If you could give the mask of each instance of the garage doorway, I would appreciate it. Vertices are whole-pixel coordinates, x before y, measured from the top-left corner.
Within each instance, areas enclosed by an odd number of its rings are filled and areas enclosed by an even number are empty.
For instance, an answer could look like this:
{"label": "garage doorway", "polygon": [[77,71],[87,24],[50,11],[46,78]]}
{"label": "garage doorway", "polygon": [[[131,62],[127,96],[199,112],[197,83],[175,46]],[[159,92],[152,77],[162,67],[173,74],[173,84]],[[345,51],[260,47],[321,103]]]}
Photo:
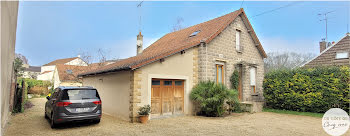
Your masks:
{"label": "garage doorway", "polygon": [[152,116],[173,115],[179,114],[183,114],[184,110],[184,80],[168,79],[152,79],[151,92],[151,112]]}

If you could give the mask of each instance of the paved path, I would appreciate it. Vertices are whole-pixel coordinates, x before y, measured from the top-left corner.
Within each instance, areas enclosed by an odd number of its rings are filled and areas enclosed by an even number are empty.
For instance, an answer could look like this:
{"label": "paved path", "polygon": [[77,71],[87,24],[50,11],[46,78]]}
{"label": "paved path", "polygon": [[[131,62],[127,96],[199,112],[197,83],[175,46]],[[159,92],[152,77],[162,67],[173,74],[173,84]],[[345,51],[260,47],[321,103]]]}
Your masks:
{"label": "paved path", "polygon": [[266,112],[251,114],[245,113],[239,114],[235,114],[231,116],[218,118],[213,118],[193,116],[186,116],[162,119],[151,120],[148,124],[144,125],[139,123],[130,123],[104,114],[100,124],[80,123],[71,124],[55,129],[51,129],[48,121],[44,117],[44,104],[47,100],[44,98],[35,98],[30,100],[35,106],[27,110],[23,113],[13,116],[8,125],[5,132],[5,136],[38,135],[60,135],[73,136],[80,135],[84,136],[91,135],[95,136],[102,135],[252,135],[263,136],[267,135],[272,136],[288,135],[293,136],[303,135],[312,136],[312,135],[319,136],[326,135],[321,126],[321,118],[302,116],[271,113]]}

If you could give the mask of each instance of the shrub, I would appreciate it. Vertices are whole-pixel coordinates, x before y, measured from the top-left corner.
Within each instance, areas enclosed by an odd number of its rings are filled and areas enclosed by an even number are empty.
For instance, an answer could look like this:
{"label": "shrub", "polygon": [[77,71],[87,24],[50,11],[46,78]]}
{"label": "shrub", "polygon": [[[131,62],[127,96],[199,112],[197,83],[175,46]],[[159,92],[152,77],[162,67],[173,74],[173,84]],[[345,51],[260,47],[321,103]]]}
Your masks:
{"label": "shrub", "polygon": [[239,96],[237,89],[238,91],[239,79],[239,74],[237,70],[233,70],[235,71],[233,72],[230,78],[230,82],[233,90],[229,92],[232,93],[228,96],[230,96],[227,101],[226,103],[229,105],[229,112],[242,112],[241,105],[240,107],[240,102],[238,98],[238,94]]}
{"label": "shrub", "polygon": [[216,84],[215,82],[209,81],[204,81],[206,82],[201,82],[194,87],[190,95],[190,98],[199,104],[200,110],[200,114],[207,116],[214,117],[222,116],[225,111],[224,108],[224,103],[226,99],[230,98],[230,95],[232,95],[233,90],[229,90],[227,87],[222,84]]}
{"label": "shrub", "polygon": [[238,90],[239,80],[239,72],[236,70],[235,69],[230,78],[230,81],[232,89]]}
{"label": "shrub", "polygon": [[342,67],[321,67],[305,69],[304,68],[289,70],[278,70],[267,73],[265,77],[263,85],[264,91],[264,96],[266,101],[266,105],[271,108],[278,109],[290,110],[306,112],[313,112],[322,113],[326,111],[331,108],[338,107],[343,109],[349,112],[349,103],[350,73],[349,67],[344,66]]}
{"label": "shrub", "polygon": [[21,84],[23,79],[25,81],[26,89],[26,93],[33,94],[47,95],[49,92],[48,87],[53,85],[52,84],[52,83],[48,81],[37,80],[33,79],[25,78],[18,78],[17,82]]}
{"label": "shrub", "polygon": [[151,109],[150,105],[145,105],[144,107],[140,107],[138,114],[142,116],[145,115],[149,115],[149,114],[151,110]]}

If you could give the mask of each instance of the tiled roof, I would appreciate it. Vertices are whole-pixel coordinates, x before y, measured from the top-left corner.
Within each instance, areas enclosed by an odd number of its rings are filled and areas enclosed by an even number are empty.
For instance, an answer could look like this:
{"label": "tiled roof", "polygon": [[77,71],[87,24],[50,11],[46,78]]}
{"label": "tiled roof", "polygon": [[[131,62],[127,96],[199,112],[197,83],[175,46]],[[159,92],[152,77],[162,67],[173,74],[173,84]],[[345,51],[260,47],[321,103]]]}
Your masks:
{"label": "tiled roof", "polygon": [[57,64],[56,66],[60,82],[61,81],[76,81],[78,80],[77,75],[83,72],[85,72],[90,68],[87,66],[81,66],[69,65]]}
{"label": "tiled roof", "polygon": [[[87,75],[98,74],[128,69],[135,69],[151,63],[161,59],[175,54],[198,45],[202,42],[204,43],[208,43],[224,30],[229,24],[233,22],[235,18],[241,14],[243,18],[247,19],[243,9],[240,9],[220,17],[198,24],[175,32],[169,33],[162,37],[147,48],[143,50],[142,54],[125,59],[121,60],[109,65],[81,74],[81,76]],[[257,37],[248,20],[248,26],[253,34],[257,45],[260,52],[266,58],[266,54],[261,45]],[[189,36],[196,31],[201,31],[195,36]]]}
{"label": "tiled roof", "polygon": [[39,66],[29,66],[27,69],[26,67],[24,71],[37,72],[41,72],[41,67]]}
{"label": "tiled roof", "polygon": [[77,57],[72,57],[74,58],[70,58],[60,59],[56,60],[44,65],[45,66],[55,65],[60,64],[64,64],[69,62],[73,60],[79,58]]}
{"label": "tiled roof", "polygon": [[336,51],[337,52],[349,52],[350,46],[350,33],[347,33],[346,35],[337,42],[328,47],[324,50],[321,53],[310,60],[301,65],[300,67],[311,67],[318,66],[337,65],[341,65],[345,62],[346,65],[350,65],[348,59],[339,60],[335,60]]}

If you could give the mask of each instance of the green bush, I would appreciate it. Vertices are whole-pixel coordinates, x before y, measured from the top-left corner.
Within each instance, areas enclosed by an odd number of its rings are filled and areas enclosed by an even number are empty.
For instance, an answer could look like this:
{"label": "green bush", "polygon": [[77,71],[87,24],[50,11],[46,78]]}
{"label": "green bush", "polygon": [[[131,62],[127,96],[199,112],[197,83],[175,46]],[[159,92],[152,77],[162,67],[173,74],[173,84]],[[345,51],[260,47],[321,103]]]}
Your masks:
{"label": "green bush", "polygon": [[230,81],[233,91],[230,91],[231,94],[228,96],[230,96],[227,101],[226,103],[229,105],[229,112],[242,112],[241,105],[240,107],[240,102],[238,98],[238,94],[239,96],[237,89],[238,91],[239,79],[239,74],[237,70],[234,70],[234,71],[231,76],[230,79]]}
{"label": "green bush", "polygon": [[342,67],[321,67],[305,69],[304,68],[289,70],[278,70],[267,73],[265,77],[263,85],[264,91],[264,96],[266,101],[266,105],[271,108],[297,111],[308,112],[324,113],[331,108],[338,107],[343,109],[349,113],[349,104],[350,72],[349,67],[344,66]]}
{"label": "green bush", "polygon": [[238,90],[239,80],[239,72],[236,70],[235,69],[230,78],[230,81],[232,89]]}
{"label": "green bush", "polygon": [[233,90],[229,90],[227,87],[222,84],[216,84],[215,82],[209,81],[204,81],[206,82],[201,82],[194,87],[190,95],[190,98],[199,104],[200,108],[200,112],[199,114],[207,116],[214,117],[222,116],[224,112],[225,112],[224,105],[225,100],[234,96],[229,96],[233,94]]}

